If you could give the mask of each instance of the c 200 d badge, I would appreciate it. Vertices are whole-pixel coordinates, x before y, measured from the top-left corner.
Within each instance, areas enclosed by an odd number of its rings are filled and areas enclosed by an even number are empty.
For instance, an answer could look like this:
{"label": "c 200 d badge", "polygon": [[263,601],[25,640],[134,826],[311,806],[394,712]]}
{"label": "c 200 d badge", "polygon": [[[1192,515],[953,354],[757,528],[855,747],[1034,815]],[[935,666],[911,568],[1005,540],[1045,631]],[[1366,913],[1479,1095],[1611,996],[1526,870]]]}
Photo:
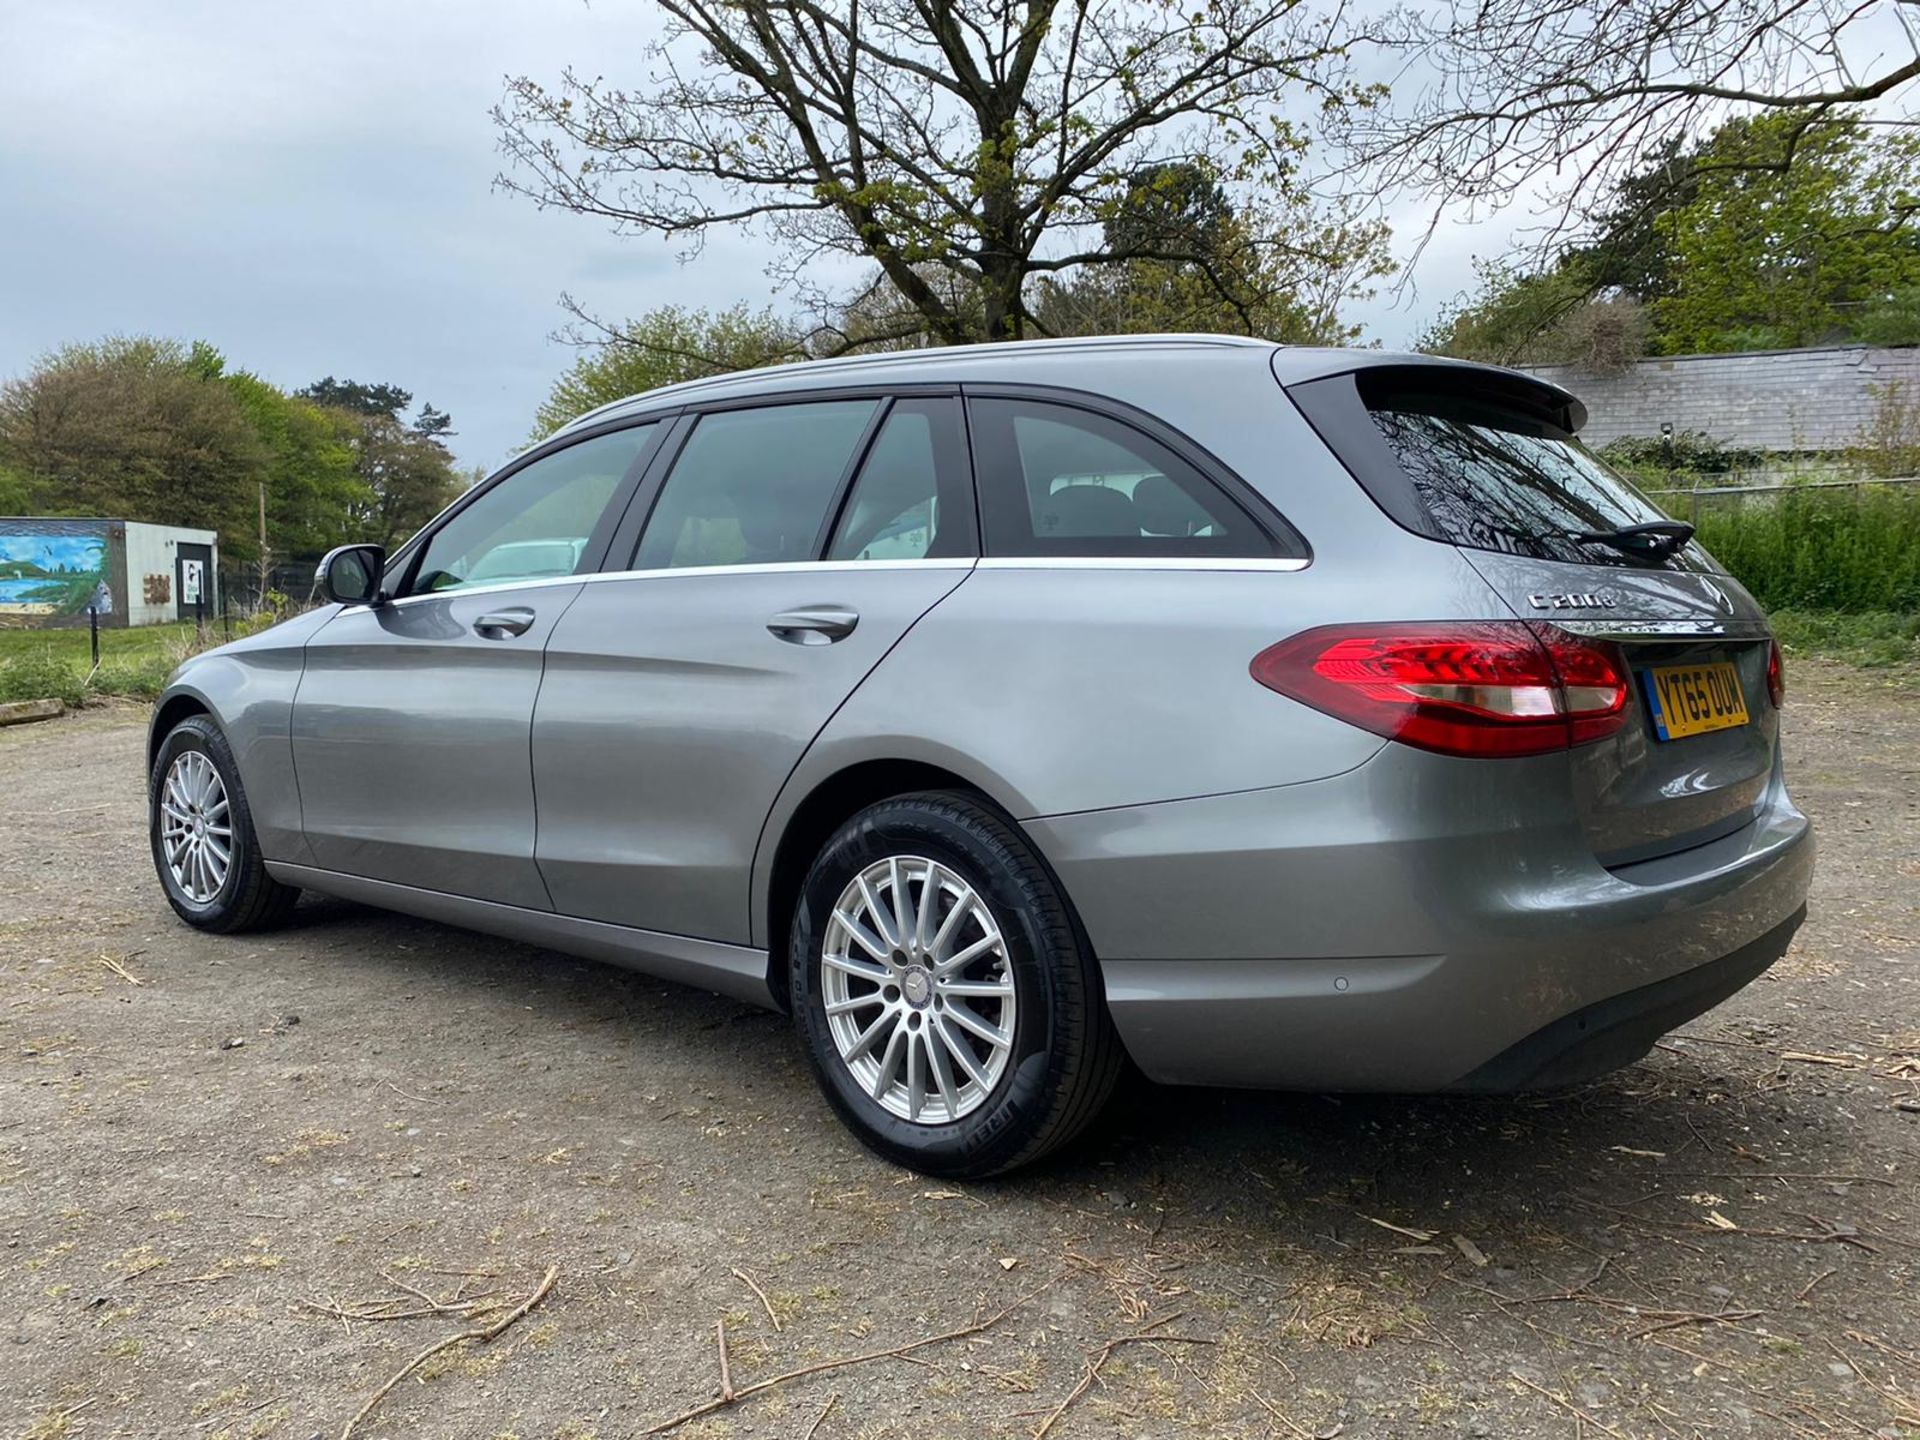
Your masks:
{"label": "c 200 d badge", "polygon": [[1618,603],[1617,597],[1609,592],[1588,592],[1584,593],[1535,593],[1528,596],[1528,602],[1533,608],[1547,610],[1615,608]]}

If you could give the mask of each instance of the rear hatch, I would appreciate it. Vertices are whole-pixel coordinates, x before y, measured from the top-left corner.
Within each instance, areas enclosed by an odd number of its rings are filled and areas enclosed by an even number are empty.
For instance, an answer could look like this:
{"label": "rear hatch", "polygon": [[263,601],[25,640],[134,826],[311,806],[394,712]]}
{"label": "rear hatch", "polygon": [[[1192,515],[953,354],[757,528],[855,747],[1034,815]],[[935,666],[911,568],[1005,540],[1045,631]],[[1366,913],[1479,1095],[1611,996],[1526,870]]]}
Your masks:
{"label": "rear hatch", "polygon": [[1768,676],[1773,644],[1765,617],[1750,595],[1693,542],[1679,533],[1635,532],[1633,527],[1670,525],[1670,519],[1573,436],[1585,413],[1564,391],[1509,372],[1443,365],[1381,365],[1290,388],[1293,398],[1381,507],[1404,527],[1458,548],[1515,617],[1617,644],[1632,677],[1632,712],[1624,728],[1571,752],[1578,816],[1601,863],[1616,867],[1705,844],[1750,823],[1767,795],[1779,727]]}

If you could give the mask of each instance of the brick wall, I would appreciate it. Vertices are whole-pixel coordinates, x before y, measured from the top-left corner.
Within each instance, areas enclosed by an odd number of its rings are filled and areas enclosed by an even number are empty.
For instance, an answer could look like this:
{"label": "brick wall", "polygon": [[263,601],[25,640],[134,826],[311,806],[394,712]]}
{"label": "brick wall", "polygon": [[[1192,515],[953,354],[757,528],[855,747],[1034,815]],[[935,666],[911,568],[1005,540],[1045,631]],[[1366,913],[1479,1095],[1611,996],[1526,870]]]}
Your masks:
{"label": "brick wall", "polygon": [[1596,446],[1620,436],[1658,437],[1663,423],[1671,423],[1676,432],[1697,430],[1729,445],[1776,451],[1831,451],[1854,445],[1873,418],[1877,401],[1870,388],[1900,381],[1907,396],[1920,404],[1920,349],[1878,349],[1856,345],[1780,351],[1647,358],[1620,372],[1593,372],[1574,366],[1530,366],[1530,372],[1569,389],[1586,403],[1591,417],[1581,437]]}

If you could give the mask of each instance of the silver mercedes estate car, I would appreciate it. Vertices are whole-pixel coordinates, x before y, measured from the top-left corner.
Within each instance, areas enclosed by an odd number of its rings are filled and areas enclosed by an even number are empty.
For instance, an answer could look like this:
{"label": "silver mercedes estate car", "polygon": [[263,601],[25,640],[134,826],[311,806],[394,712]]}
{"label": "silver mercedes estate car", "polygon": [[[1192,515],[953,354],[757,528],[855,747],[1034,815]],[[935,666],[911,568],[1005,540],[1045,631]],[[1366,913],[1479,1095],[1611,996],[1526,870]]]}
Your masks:
{"label": "silver mercedes estate car", "polygon": [[1803,920],[1814,846],[1781,778],[1781,659],[1757,604],[1707,553],[1579,443],[1580,402],[1527,375],[1422,357],[1171,336],[982,346],[803,364],[676,385],[587,414],[476,487],[395,552],[344,546],[324,563],[324,606],[187,662],[166,689],[151,726],[151,845],[168,901],[189,925],[224,932],[271,924],[307,889],[597,958],[790,1012],[829,1105],[874,1150],[927,1173],[983,1177],[1063,1144],[1097,1114],[1126,1062],[1159,1082],[1329,1090],[1500,1091],[1565,1085],[1619,1067],[1768,968]]}

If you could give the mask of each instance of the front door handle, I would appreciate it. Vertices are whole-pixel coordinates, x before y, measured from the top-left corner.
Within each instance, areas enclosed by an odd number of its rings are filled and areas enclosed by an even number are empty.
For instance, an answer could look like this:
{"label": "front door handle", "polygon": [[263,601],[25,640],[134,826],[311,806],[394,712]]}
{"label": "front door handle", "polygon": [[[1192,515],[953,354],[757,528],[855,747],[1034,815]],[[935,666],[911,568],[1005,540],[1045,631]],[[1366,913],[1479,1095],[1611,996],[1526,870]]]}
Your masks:
{"label": "front door handle", "polygon": [[524,634],[533,624],[536,618],[535,612],[522,606],[483,614],[472,622],[472,629],[481,637],[489,639],[503,639]]}
{"label": "front door handle", "polygon": [[822,645],[843,639],[855,630],[859,617],[856,611],[838,607],[820,607],[791,610],[774,616],[767,623],[768,630],[779,639],[797,644]]}

